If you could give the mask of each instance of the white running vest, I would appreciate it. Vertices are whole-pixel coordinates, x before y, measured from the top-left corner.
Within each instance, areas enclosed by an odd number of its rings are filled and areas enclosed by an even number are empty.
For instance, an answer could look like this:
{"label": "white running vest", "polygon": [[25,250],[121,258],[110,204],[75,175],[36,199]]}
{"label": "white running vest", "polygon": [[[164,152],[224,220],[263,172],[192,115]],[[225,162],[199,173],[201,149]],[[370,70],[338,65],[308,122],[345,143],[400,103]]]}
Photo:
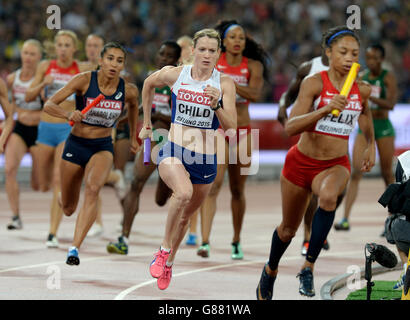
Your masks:
{"label": "white running vest", "polygon": [[183,68],[177,80],[172,87],[172,123],[175,123],[201,129],[211,129],[216,130],[219,126],[219,120],[210,106],[210,101],[203,91],[206,86],[209,85],[216,88],[221,91],[220,78],[220,72],[214,69],[210,78],[204,81],[198,81],[193,79],[191,75],[192,65],[186,65]]}
{"label": "white running vest", "polygon": [[316,73],[330,69],[329,68],[329,66],[325,66],[322,62],[322,58],[323,57],[319,56],[312,59],[312,63],[310,71],[308,75],[306,76],[309,76]]}
{"label": "white running vest", "polygon": [[27,110],[42,110],[42,105],[41,100],[39,95],[34,101],[29,102],[25,102],[25,97],[27,89],[29,88],[34,79],[34,77],[27,81],[23,81],[20,79],[21,69],[18,69],[15,73],[15,78],[12,87],[12,94],[16,104],[19,108]]}

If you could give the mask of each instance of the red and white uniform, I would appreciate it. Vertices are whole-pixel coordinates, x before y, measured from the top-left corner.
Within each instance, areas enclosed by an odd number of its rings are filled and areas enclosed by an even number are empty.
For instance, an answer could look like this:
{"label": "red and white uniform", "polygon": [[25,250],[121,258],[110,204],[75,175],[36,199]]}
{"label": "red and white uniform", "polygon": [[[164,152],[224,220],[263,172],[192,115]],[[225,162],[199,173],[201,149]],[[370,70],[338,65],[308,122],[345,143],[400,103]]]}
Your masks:
{"label": "red and white uniform", "polygon": [[[238,85],[243,86],[247,86],[249,82],[250,76],[248,65],[248,57],[242,57],[241,63],[237,66],[233,66],[229,65],[226,59],[226,54],[227,53],[223,52],[220,57],[216,65],[217,70],[231,77]],[[242,97],[237,94],[236,97],[236,102],[238,103],[249,104],[249,100]]]}
{"label": "red and white uniform", "polygon": [[[46,97],[49,98],[68,83],[76,74],[80,73],[79,67],[76,61],[73,61],[72,65],[66,68],[59,67],[56,60],[51,60],[48,68],[46,71],[45,75],[50,74],[54,79],[53,83],[46,87]],[[68,101],[75,101],[75,93],[66,99]]]}
{"label": "red and white uniform", "polygon": [[[348,104],[342,112],[337,116],[335,116],[330,113],[321,119],[317,121],[315,125],[309,131],[321,134],[329,135],[345,139],[349,139],[349,136],[355,127],[358,119],[363,110],[359,88],[356,82],[353,85],[348,98]],[[318,98],[314,102],[314,110],[317,110],[329,104],[335,94],[340,94],[338,90],[333,86],[329,79],[327,70],[320,72],[321,78],[322,76],[323,88]]]}
{"label": "red and white uniform", "polygon": [[[326,160],[320,160],[311,158],[301,152],[295,144],[288,152],[285,161],[282,173],[285,178],[294,184],[303,188],[311,190],[312,183],[317,174],[329,168],[339,165],[344,167],[351,173],[350,161],[347,155],[332,159]],[[356,82],[353,85],[348,98],[348,104],[339,116],[335,116],[330,113],[316,122],[308,131],[332,136],[347,140],[350,134],[354,128],[363,109],[361,102],[361,98],[359,88]],[[320,74],[322,78],[323,88],[320,94],[314,102],[314,110],[317,110],[329,104],[335,94],[339,94],[339,92],[332,84],[329,79],[327,71],[322,71]]]}
{"label": "red and white uniform", "polygon": [[[241,63],[237,66],[233,66],[229,65],[226,59],[226,54],[227,53],[223,52],[220,57],[216,65],[217,70],[231,77],[238,85],[243,86],[248,86],[250,75],[248,64],[248,58],[243,56]],[[251,132],[251,128],[250,123],[249,125],[237,127],[237,141],[247,136]],[[239,103],[249,105],[250,101],[237,94],[236,95],[236,103]],[[229,136],[225,137],[227,142],[229,142]]]}

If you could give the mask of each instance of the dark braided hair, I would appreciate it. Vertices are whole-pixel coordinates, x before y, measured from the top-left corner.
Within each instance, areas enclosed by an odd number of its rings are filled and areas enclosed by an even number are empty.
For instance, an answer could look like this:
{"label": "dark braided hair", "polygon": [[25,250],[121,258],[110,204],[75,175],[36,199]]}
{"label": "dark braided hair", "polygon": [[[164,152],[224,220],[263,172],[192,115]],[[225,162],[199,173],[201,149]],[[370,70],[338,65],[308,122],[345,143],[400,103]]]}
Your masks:
{"label": "dark braided hair", "polygon": [[[263,75],[264,79],[268,82],[270,81],[269,74],[269,70],[268,66],[270,63],[270,58],[266,51],[254,40],[247,35],[246,36],[245,48],[242,54],[246,57],[261,62],[263,66]],[[236,20],[224,20],[219,23],[215,28],[219,33],[222,41],[221,48],[222,52],[225,52],[227,50],[223,44],[223,40],[225,36],[227,29],[233,25],[240,25]]]}
{"label": "dark braided hair", "polygon": [[338,26],[331,28],[325,32],[322,36],[322,49],[331,48],[332,44],[336,41],[346,36],[351,36],[355,38],[359,45],[360,45],[360,40],[356,33],[352,30],[350,29],[346,26]]}

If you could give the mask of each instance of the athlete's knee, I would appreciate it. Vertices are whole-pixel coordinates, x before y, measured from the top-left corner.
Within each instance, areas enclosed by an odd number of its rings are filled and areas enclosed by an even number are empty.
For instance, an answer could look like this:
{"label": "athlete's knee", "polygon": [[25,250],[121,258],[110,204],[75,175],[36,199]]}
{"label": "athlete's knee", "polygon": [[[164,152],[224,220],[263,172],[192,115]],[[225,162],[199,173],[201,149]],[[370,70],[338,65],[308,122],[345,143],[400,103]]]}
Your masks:
{"label": "athlete's knee", "polygon": [[142,179],[138,176],[135,176],[132,181],[130,187],[131,191],[139,194],[142,190],[144,186],[146,181]]}
{"label": "athlete's knee", "polygon": [[59,200],[59,206],[60,205],[63,212],[65,216],[70,216],[74,213],[76,209],[76,205],[71,203],[68,203],[60,202],[62,200]]}
{"label": "athlete's knee", "polygon": [[296,235],[297,229],[289,226],[281,225],[277,228],[278,235],[282,242],[287,242],[291,241],[294,236]]}
{"label": "athlete's knee", "polygon": [[90,197],[97,198],[100,190],[102,186],[99,184],[92,182],[87,182],[85,188],[85,194]]}
{"label": "athlete's knee", "polygon": [[173,193],[173,196],[180,206],[185,206],[191,199],[193,191],[192,188],[187,188],[184,190],[180,190]]}
{"label": "athlete's knee", "polygon": [[155,201],[157,205],[161,207],[165,205],[167,201],[168,197],[169,199],[169,194],[165,192],[160,192],[162,193],[156,194]]}
{"label": "athlete's knee", "polygon": [[232,198],[236,200],[239,200],[244,198],[244,188],[235,184],[236,185],[232,185],[230,189],[231,189]]}
{"label": "athlete's knee", "polygon": [[335,210],[337,202],[338,196],[339,195],[335,192],[331,190],[327,190],[322,192],[321,193],[319,196],[319,206],[323,209],[329,211]]}
{"label": "athlete's knee", "polygon": [[74,208],[70,206],[66,206],[68,207],[63,207],[62,209],[65,216],[69,217],[75,212],[75,208]]}
{"label": "athlete's knee", "polygon": [[18,167],[13,165],[11,166],[5,166],[5,177],[7,182],[7,179],[15,179],[17,175],[18,169]]}

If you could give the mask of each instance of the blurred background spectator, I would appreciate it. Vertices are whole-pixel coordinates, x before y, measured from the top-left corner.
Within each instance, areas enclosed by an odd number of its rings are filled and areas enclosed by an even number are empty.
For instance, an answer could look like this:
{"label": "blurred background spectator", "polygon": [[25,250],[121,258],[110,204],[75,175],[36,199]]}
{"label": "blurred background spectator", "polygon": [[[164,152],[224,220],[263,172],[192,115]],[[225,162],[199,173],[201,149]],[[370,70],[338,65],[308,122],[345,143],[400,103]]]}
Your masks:
{"label": "blurred background spectator", "polygon": [[[56,4],[61,8],[62,20],[62,28],[73,29],[82,42],[76,57],[81,60],[85,59],[84,54],[84,40],[89,33],[101,34],[107,41],[114,40],[121,42],[129,51],[127,70],[140,89],[148,71],[155,68],[153,60],[160,44],[166,39],[176,39],[182,35],[192,35],[200,29],[215,26],[220,19],[237,19],[255,40],[263,44],[271,58],[270,73],[272,82],[266,86],[262,102],[277,102],[300,63],[320,54],[320,44],[322,32],[333,26],[346,24],[346,9],[352,2],[345,0],[299,0],[295,1],[283,0],[163,0],[159,1],[141,0],[56,0],[52,1],[36,0],[2,0],[0,4],[0,74],[2,78],[18,67],[19,50],[23,41],[29,38],[36,38],[42,41],[52,40],[56,30],[47,30],[46,23],[48,16],[46,10],[49,5]],[[361,8],[361,28],[359,32],[363,49],[371,43],[380,42],[386,49],[386,66],[394,71],[398,79],[399,91],[399,102],[410,102],[410,45],[409,40],[410,2],[405,0],[359,0],[354,2]],[[360,63],[365,67],[362,49]]]}

